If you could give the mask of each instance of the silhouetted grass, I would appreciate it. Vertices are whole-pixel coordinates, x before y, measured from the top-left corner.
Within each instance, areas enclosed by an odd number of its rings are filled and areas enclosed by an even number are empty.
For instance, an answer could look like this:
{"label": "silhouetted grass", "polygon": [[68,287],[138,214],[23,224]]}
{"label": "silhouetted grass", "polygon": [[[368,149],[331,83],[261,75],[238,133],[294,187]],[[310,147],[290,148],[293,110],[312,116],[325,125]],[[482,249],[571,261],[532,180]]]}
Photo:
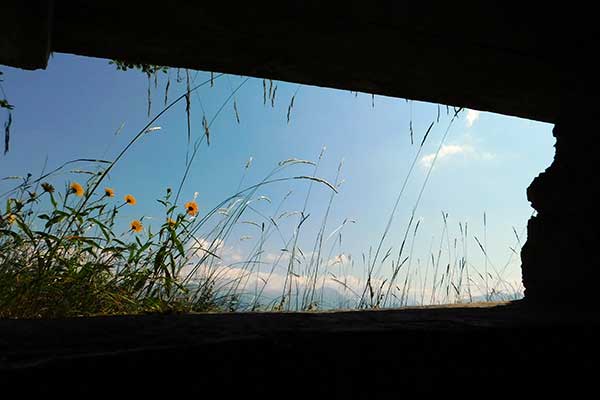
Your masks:
{"label": "silhouetted grass", "polygon": [[[362,309],[474,301],[473,288],[487,300],[509,299],[520,290],[503,280],[503,274],[511,260],[500,270],[490,261],[487,251],[487,221],[484,215],[484,244],[474,237],[485,258],[483,273],[470,263],[467,253],[470,239],[466,223],[459,223],[460,238],[451,238],[447,212],[442,212],[443,226],[436,253],[431,249],[422,260],[413,253],[421,222],[416,213],[437,156],[428,171],[405,227],[402,241],[396,246],[386,244],[392,223],[421,152],[435,125],[432,121],[421,140],[377,246],[361,256],[364,276],[357,278],[355,259],[341,252],[343,230],[354,221],[347,219],[331,229],[330,215],[342,183],[340,162],[333,184],[318,176],[325,148],[315,161],[292,159],[282,161],[259,182],[241,189],[251,161],[246,164],[237,192],[200,216],[194,199],[180,199],[182,189],[200,147],[206,139],[208,145],[210,128],[225,106],[233,100],[234,116],[240,122],[235,94],[249,79],[234,89],[210,121],[203,117],[203,134],[192,144],[190,133],[191,93],[221,77],[217,75],[194,87],[186,70],[186,92],[168,104],[138,132],[113,161],[81,159],[71,161],[34,179],[29,175],[1,197],[7,201],[0,215],[0,317],[19,318],[158,312],[252,311],[263,310],[317,310],[334,307]],[[123,207],[135,212],[135,194],[124,193],[118,188],[107,188],[103,182],[109,172],[152,124],[174,105],[186,99],[188,150],[185,169],[177,190],[168,189],[158,201],[163,207],[163,221],[151,226],[141,215],[123,225],[117,218]],[[299,179],[308,184],[302,210],[285,210],[286,195],[269,216],[259,210],[255,204],[273,201],[258,192],[267,186]],[[309,207],[313,185],[320,185],[331,192],[309,253],[301,248],[306,223],[311,220]],[[244,259],[231,261],[224,254],[225,245],[240,225],[254,227],[259,237],[244,236],[239,240],[254,240]],[[82,181],[59,181],[57,173],[74,163],[87,163],[89,170],[79,170]],[[277,85],[263,80],[263,103],[275,103]],[[283,279],[278,295],[266,296],[267,287],[276,276]],[[279,175],[289,167],[312,167],[310,174]],[[327,304],[325,292],[333,287],[339,295],[337,305]],[[268,244],[274,236],[282,243],[281,250],[272,257]],[[439,143],[438,152],[459,112],[454,113]],[[297,87],[287,108],[287,123],[297,94]],[[291,233],[283,232],[284,221],[294,220]],[[411,142],[415,133],[410,121]],[[164,92],[166,103],[170,79]],[[515,229],[518,247],[521,240]]]}

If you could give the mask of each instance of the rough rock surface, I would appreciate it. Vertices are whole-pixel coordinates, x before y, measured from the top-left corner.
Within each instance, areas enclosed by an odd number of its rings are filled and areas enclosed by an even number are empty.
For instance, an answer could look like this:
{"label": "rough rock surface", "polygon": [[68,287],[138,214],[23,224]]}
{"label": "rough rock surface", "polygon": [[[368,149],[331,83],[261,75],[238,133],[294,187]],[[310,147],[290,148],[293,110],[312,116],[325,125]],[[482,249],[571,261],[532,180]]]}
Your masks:
{"label": "rough rock surface", "polygon": [[352,398],[381,394],[439,393],[449,395],[476,395],[481,390],[513,396],[524,391],[571,388],[575,391],[592,386],[600,349],[597,339],[600,329],[596,314],[572,310],[531,308],[519,303],[397,310],[320,313],[269,313],[131,316],[80,318],[61,320],[0,320],[0,380],[4,392],[16,388],[22,393],[120,395],[212,395],[229,398],[241,390],[242,395],[264,394],[275,397],[290,397],[301,392],[315,397],[321,395]]}
{"label": "rough rock surface", "polygon": [[552,304],[567,303],[577,303],[581,306],[592,306],[597,303],[597,292],[600,279],[600,261],[597,252],[600,241],[600,214],[598,210],[598,200],[600,196],[600,186],[598,182],[598,140],[589,129],[596,129],[595,125],[590,125],[590,118],[596,112],[587,107],[577,108],[576,102],[563,115],[554,128],[556,154],[553,163],[533,181],[527,191],[527,196],[537,213],[528,223],[528,237],[521,254],[523,278],[526,298],[530,301]]}
{"label": "rough rock surface", "polygon": [[[472,2],[468,6],[447,2],[418,2],[346,0],[263,1],[233,5],[227,2],[172,0],[155,5],[144,2],[113,0],[96,1],[4,0],[0,5],[0,15],[6,16],[0,27],[0,63],[25,68],[45,68],[49,51],[245,75],[460,106],[551,122],[555,122],[564,93],[594,101],[595,90],[589,90],[592,82],[598,89],[596,52],[599,29],[593,7],[545,7],[529,2]],[[34,8],[46,11],[46,19],[32,12]],[[46,37],[30,40],[30,36],[42,34]]]}

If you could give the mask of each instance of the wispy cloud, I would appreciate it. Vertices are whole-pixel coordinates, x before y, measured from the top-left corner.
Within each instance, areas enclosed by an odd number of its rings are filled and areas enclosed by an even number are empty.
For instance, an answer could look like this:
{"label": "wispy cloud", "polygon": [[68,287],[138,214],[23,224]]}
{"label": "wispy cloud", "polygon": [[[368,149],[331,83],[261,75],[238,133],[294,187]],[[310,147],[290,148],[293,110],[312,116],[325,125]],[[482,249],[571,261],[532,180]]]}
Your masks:
{"label": "wispy cloud", "polygon": [[[439,161],[450,156],[461,154],[470,154],[474,153],[474,148],[470,145],[463,145],[451,144],[449,145],[442,145],[442,146],[438,155],[438,161]],[[430,168],[435,158],[435,153],[431,153],[422,157],[420,161],[421,166],[425,168]]]}
{"label": "wispy cloud", "polygon": [[348,263],[351,262],[351,255],[342,253],[330,259],[326,264],[327,267],[333,267],[339,265],[343,265]]}
{"label": "wispy cloud", "polygon": [[479,159],[487,161],[492,160],[496,158],[496,156],[494,153],[488,152],[481,152]]}
{"label": "wispy cloud", "polygon": [[[253,269],[229,266],[220,264],[211,265],[201,264],[196,269],[192,282],[202,282],[209,279],[213,282],[217,290],[225,290],[233,288],[241,292],[251,293],[258,289],[259,291],[263,290],[268,293],[282,293],[285,287],[290,285],[301,292],[306,290],[313,285],[319,290],[323,288],[331,289],[351,297],[361,293],[366,283],[363,278],[350,274],[342,274],[336,275],[329,273],[319,276],[315,283],[312,276],[302,275],[293,273],[286,277],[286,270],[261,270],[259,264]],[[385,281],[380,278],[374,278],[370,281],[374,287],[381,287]],[[189,271],[189,269],[180,274],[180,278],[184,277]]]}
{"label": "wispy cloud", "polygon": [[[461,156],[465,159],[485,161],[489,161],[495,159],[496,155],[493,153],[479,149],[470,144],[450,144],[442,146],[439,152],[437,160],[438,163],[443,160],[452,158],[457,156]],[[431,167],[435,158],[435,153],[431,153],[424,156],[420,159],[420,166],[426,169]]]}
{"label": "wispy cloud", "polygon": [[469,109],[468,109],[466,117],[466,126],[467,128],[471,128],[475,122],[477,120],[478,120],[480,115],[480,111]]}

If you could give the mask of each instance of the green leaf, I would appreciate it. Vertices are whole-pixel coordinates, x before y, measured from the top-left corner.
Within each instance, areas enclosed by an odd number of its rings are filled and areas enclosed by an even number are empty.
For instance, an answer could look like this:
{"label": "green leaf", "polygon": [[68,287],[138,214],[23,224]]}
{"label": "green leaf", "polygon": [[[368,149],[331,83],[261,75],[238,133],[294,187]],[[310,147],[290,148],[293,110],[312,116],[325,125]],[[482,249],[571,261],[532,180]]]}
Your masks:
{"label": "green leaf", "polygon": [[46,228],[50,228],[53,225],[60,222],[65,219],[68,215],[67,213],[61,212],[57,210],[55,213],[59,215],[55,215],[46,222],[45,226]]}
{"label": "green leaf", "polygon": [[36,231],[34,232],[37,236],[42,237],[42,238],[50,250],[53,246],[53,240],[55,244],[59,242],[59,238],[55,236],[45,232],[40,231]]}
{"label": "green leaf", "polygon": [[137,258],[139,258],[145,250],[147,250],[152,244],[152,242],[148,241],[150,242],[148,242],[142,246],[140,248],[137,253],[136,259]]}
{"label": "green leaf", "polygon": [[34,237],[32,232],[29,228],[20,217],[17,217],[16,222],[17,224],[20,228],[31,240],[31,241],[35,241],[35,237]]}
{"label": "green leaf", "polygon": [[162,265],[165,257],[166,251],[166,246],[163,245],[158,251],[155,257],[154,262],[154,270],[157,271]]}
{"label": "green leaf", "polygon": [[108,243],[111,239],[111,233],[112,233],[108,227],[98,220],[94,218],[90,218],[87,220],[95,224],[99,227]]}
{"label": "green leaf", "polygon": [[175,236],[174,242],[176,246],[182,257],[186,256],[185,255],[185,251],[183,246],[180,240],[176,237]]}
{"label": "green leaf", "polygon": [[50,195],[50,199],[52,204],[55,209],[57,208],[57,203],[54,197],[53,193],[49,193]]}
{"label": "green leaf", "polygon": [[129,247],[126,243],[119,239],[114,238],[116,239],[112,240],[117,243],[118,244],[119,244],[125,248],[122,250],[124,250]]}
{"label": "green leaf", "polygon": [[7,235],[12,237],[16,242],[21,243],[22,241],[21,237],[15,232],[14,232],[11,230],[2,229],[1,231],[0,229],[0,236],[3,235]]}
{"label": "green leaf", "polygon": [[14,106],[8,103],[9,102],[5,99],[0,99],[0,108],[5,108],[9,110],[13,110],[14,108]]}

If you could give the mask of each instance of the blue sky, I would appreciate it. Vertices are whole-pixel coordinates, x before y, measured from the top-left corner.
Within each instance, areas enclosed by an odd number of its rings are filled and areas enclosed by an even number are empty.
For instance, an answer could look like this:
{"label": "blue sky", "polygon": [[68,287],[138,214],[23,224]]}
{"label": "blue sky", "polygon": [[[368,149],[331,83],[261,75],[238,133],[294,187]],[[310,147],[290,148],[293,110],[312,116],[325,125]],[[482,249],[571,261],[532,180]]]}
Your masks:
{"label": "blue sky", "polygon": [[[210,147],[203,145],[193,165],[181,201],[192,199],[196,191],[201,214],[237,190],[247,160],[252,157],[252,165],[244,179],[245,186],[257,182],[281,161],[292,157],[316,161],[324,146],[325,150],[318,176],[333,182],[339,163],[343,160],[342,178],[344,182],[335,198],[327,233],[347,218],[357,221],[344,228],[343,244],[339,251],[352,254],[356,259],[371,246],[376,247],[387,222],[396,197],[425,132],[438,113],[438,105],[339,90],[278,82],[274,105],[263,103],[263,80],[251,78],[236,91],[235,101],[241,121],[237,123],[232,102],[227,104],[212,126]],[[442,211],[447,212],[451,240],[459,235],[458,222],[469,224],[469,250],[475,265],[484,262],[474,236],[483,237],[483,212],[487,217],[487,248],[491,261],[500,266],[506,261],[515,243],[513,227],[521,234],[532,211],[526,198],[526,189],[533,178],[552,162],[554,141],[549,124],[465,109],[453,124],[442,146],[416,214],[422,220],[414,251],[425,261],[432,244],[440,241],[442,228]],[[15,105],[10,152],[0,158],[0,176],[38,174],[47,156],[49,169],[76,157],[112,159],[147,121],[147,78],[138,71],[120,72],[106,60],[55,54],[50,61],[47,70],[25,71],[2,66],[5,80],[3,86],[10,102]],[[121,217],[126,220],[144,215],[159,218],[160,208],[155,199],[161,197],[167,187],[177,187],[185,166],[187,137],[185,107],[182,101],[153,125],[162,128],[145,135],[113,170],[107,185],[115,188],[118,194],[133,193],[140,203]],[[384,247],[398,246],[422,183],[450,119],[442,105],[440,121],[435,124],[419,157]],[[242,76],[223,76],[191,95],[192,141],[202,136],[202,115],[210,120],[233,90],[245,80]],[[324,185],[313,185],[308,208],[311,214],[305,235],[299,239],[306,248],[310,247],[330,193]],[[289,181],[267,187],[260,191],[277,202],[290,190],[294,191],[286,206],[288,210],[301,209],[308,189],[307,181]],[[157,89],[152,82],[152,116],[162,108],[167,74],[160,74]],[[176,83],[176,69],[171,69],[170,99],[185,91],[185,72],[181,71],[183,82]],[[312,167],[294,166],[282,175],[312,175]],[[519,280],[518,260],[514,258],[506,279]],[[190,72],[194,85],[210,77],[206,72]],[[72,173],[53,178],[58,185],[78,177]],[[289,124],[286,117],[291,98],[296,93]],[[410,131],[411,120],[415,143],[411,146]],[[229,246],[243,248],[244,244],[233,241]]]}

